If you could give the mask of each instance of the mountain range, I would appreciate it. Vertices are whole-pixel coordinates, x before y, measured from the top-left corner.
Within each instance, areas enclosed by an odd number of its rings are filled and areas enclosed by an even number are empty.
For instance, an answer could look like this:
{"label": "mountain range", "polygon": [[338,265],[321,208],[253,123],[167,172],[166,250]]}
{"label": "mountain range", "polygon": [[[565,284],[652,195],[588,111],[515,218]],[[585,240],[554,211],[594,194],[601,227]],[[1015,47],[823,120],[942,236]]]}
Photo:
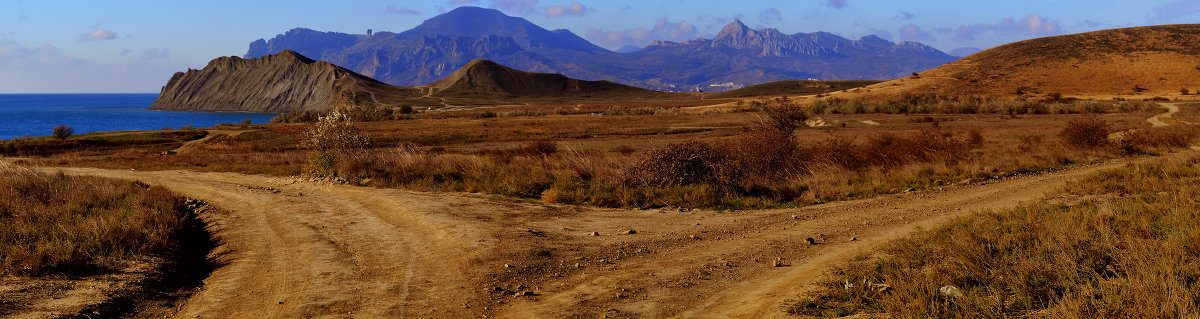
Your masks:
{"label": "mountain range", "polygon": [[786,34],[774,29],[753,30],[736,19],[712,39],[697,39],[681,43],[657,41],[644,48],[622,48],[622,54],[602,48],[566,30],[547,30],[522,18],[512,17],[496,10],[474,7],[461,7],[430,19],[408,31],[350,34],[297,28],[269,39],[260,39],[251,43],[245,58],[266,56],[287,49],[318,60],[332,63],[392,85],[411,86],[427,84],[445,78],[474,59],[487,59],[523,71],[560,74],[581,80],[603,80],[662,91],[710,90],[750,85],[772,81],[797,79],[848,80],[865,79],[891,79],[926,70],[950,62],[956,58],[917,42],[893,43],[873,35],[853,41],[825,32]]}

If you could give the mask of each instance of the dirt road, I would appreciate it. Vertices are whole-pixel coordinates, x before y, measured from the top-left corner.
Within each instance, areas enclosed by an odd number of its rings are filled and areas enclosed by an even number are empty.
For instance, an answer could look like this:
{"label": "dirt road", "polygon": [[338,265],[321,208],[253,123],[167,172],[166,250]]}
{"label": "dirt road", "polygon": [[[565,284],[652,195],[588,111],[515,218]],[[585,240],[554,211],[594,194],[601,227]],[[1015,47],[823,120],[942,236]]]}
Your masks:
{"label": "dirt road", "polygon": [[[176,315],[183,318],[268,317],[477,317],[482,315],[512,317],[763,317],[781,314],[778,308],[834,263],[919,228],[928,227],[975,210],[1003,208],[1034,199],[1068,181],[1122,163],[1117,162],[996,182],[814,206],[801,209],[730,212],[698,211],[623,210],[546,206],[481,195],[428,193],[334,185],[291,178],[182,171],[141,171],[65,168],[67,173],[139,180],[164,186],[222,209],[202,215],[223,243],[213,255],[222,264]],[[807,237],[815,238],[817,245],[808,245]]]}
{"label": "dirt road", "polygon": [[[180,318],[403,317],[469,317],[494,316],[514,318],[597,317],[757,318],[783,316],[780,308],[821,276],[830,266],[918,229],[929,228],[972,211],[1007,208],[1038,198],[1068,182],[1103,169],[1124,165],[1123,160],[992,182],[791,209],[728,212],[706,211],[603,209],[569,206],[553,206],[483,195],[434,193],[355,187],[293,178],[183,171],[141,171],[76,168],[61,168],[68,173],[137,180],[160,185],[221,208],[200,214],[222,243],[212,256],[221,264],[175,315]],[[1164,122],[1177,107],[1156,120]]]}
{"label": "dirt road", "polygon": [[1150,123],[1154,127],[1162,127],[1171,125],[1166,120],[1171,119],[1173,115],[1179,112],[1179,108],[1176,104],[1160,103],[1158,104],[1169,111],[1168,112],[1156,115],[1145,120]]}

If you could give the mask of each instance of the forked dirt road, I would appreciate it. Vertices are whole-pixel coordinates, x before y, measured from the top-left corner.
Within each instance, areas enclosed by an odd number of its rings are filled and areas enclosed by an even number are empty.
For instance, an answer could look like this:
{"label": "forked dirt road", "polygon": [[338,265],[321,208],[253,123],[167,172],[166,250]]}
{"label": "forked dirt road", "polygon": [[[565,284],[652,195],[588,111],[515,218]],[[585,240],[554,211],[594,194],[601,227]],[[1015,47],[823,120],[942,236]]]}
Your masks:
{"label": "forked dirt road", "polygon": [[435,317],[456,318],[492,316],[520,318],[601,317],[757,318],[783,316],[782,305],[819,279],[830,266],[918,229],[929,228],[972,211],[1006,208],[1037,199],[1068,182],[1104,169],[1125,165],[1125,160],[991,182],[792,209],[726,212],[601,209],[569,206],[555,207],[485,195],[431,193],[346,186],[281,177],[183,171],[135,171],[61,167],[66,173],[138,180],[163,186],[221,209],[200,214],[222,244],[212,256],[221,264],[175,315],[180,318]]}
{"label": "forked dirt road", "polygon": [[[813,206],[801,209],[728,212],[593,209],[510,202],[491,196],[431,193],[343,186],[278,177],[182,171],[134,171],[63,167],[67,173],[139,180],[160,185],[220,207],[221,211],[202,214],[223,245],[213,254],[222,264],[176,314],[179,318],[274,317],[478,317],[482,315],[513,317],[767,317],[780,314],[780,306],[820,276],[828,266],[904,234],[975,210],[1004,208],[1035,199],[1069,181],[1123,162],[1112,163],[975,185]],[[819,244],[808,246],[807,237],[814,237]]]}

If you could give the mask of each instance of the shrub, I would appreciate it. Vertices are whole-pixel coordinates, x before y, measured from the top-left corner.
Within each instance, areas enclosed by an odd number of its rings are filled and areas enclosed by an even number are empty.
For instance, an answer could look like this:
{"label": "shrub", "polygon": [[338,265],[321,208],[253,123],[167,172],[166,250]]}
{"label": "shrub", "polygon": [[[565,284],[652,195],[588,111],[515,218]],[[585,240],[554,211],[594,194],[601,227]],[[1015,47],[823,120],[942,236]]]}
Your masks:
{"label": "shrub", "polygon": [[343,113],[336,111],[325,116],[321,116],[316,124],[305,133],[303,138],[306,147],[315,150],[330,152],[349,152],[362,150],[368,148],[372,140],[351,124],[349,117]]}
{"label": "shrub", "polygon": [[750,103],[763,112],[764,118],[758,124],[760,129],[791,133],[797,128],[804,126],[804,122],[808,119],[808,114],[798,105],[785,97],[781,97],[773,100],[754,101]]}
{"label": "shrub", "polygon": [[1101,148],[1109,145],[1108,136],[1111,131],[1111,125],[1106,121],[1095,116],[1089,116],[1083,118],[1069,121],[1058,135],[1069,145],[1077,148],[1086,149],[1090,149]]}
{"label": "shrub", "polygon": [[498,114],[493,111],[489,110],[483,110],[485,111],[476,114],[475,117],[478,118],[483,119],[490,118],[494,118],[498,116]]}
{"label": "shrub", "polygon": [[320,117],[317,123],[306,132],[303,137],[304,146],[314,151],[309,156],[306,170],[310,173],[318,175],[325,175],[331,173],[341,159],[348,156],[359,156],[372,144],[371,139],[350,123],[348,116],[343,113],[336,111],[324,116]]}
{"label": "shrub", "polygon": [[74,130],[71,126],[65,125],[58,125],[52,128],[52,135],[60,140],[65,141],[69,137],[74,134]]}
{"label": "shrub", "polygon": [[688,141],[683,143],[673,144],[651,151],[627,173],[627,181],[634,185],[663,187],[696,184],[730,184],[729,181],[736,180],[728,161],[728,157],[718,149],[707,143],[696,141]]}

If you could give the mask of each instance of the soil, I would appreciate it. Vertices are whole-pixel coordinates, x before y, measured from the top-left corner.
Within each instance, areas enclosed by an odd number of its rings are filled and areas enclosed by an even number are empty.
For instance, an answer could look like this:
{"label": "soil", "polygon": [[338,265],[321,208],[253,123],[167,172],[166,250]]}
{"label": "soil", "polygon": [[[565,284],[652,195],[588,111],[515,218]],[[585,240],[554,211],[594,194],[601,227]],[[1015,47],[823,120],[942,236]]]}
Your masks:
{"label": "soil", "polygon": [[187,171],[140,171],[85,168],[49,168],[75,174],[137,180],[166,187],[219,208],[199,213],[219,244],[209,257],[219,265],[196,292],[178,308],[138,310],[160,317],[165,313],[184,318],[266,317],[511,317],[675,317],[754,318],[786,316],[780,308],[808,288],[834,265],[894,239],[977,211],[1007,208],[1038,199],[1068,183],[1098,171],[1127,164],[1126,159],[1058,171],[983,182],[955,184],[938,189],[791,209],[722,211],[669,208],[645,210],[559,206],[488,195],[365,188],[297,178]]}

